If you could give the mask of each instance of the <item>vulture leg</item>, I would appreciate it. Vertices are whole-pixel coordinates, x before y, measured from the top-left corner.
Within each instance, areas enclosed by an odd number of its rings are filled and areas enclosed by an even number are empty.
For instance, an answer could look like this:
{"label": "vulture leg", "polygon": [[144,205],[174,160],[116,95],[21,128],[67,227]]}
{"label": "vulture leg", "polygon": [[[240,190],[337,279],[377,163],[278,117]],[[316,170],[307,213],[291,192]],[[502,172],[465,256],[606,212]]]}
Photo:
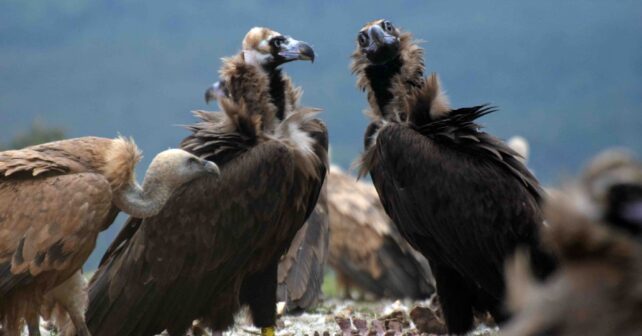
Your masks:
{"label": "vulture leg", "polygon": [[261,332],[262,336],[274,335],[274,327],[276,323],[276,301],[278,258],[264,269],[258,272],[245,277],[241,290],[241,302],[248,305],[253,318],[253,322],[256,327],[261,328]]}
{"label": "vulture leg", "polygon": [[38,314],[34,312],[30,312],[29,316],[26,317],[27,326],[28,330],[30,336],[39,336],[41,335],[39,325],[39,316]]}
{"label": "vulture leg", "polygon": [[437,286],[437,290],[442,308],[443,313],[449,327],[449,334],[464,334],[472,328],[473,324],[473,313],[472,308],[474,301],[474,297],[470,292],[466,283],[462,277],[454,269],[440,265],[436,265],[433,269]]}
{"label": "vulture leg", "polygon": [[73,309],[77,307],[70,307],[67,305],[63,304],[64,309],[66,310],[76,330],[77,336],[92,336],[86,324],[84,317],[84,312],[81,310]]}

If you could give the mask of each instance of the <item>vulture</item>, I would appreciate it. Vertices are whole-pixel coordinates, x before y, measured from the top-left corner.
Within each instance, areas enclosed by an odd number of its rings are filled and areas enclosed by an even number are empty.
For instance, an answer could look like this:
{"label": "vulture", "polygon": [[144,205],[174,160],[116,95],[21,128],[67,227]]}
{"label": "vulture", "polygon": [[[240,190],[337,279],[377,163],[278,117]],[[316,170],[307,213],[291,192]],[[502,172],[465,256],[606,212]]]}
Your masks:
{"label": "vulture", "polygon": [[428,259],[436,281],[437,291],[450,334],[462,334],[472,329],[474,312],[489,312],[499,324],[509,317],[502,307],[504,295],[504,260],[520,245],[529,246],[538,275],[544,276],[554,268],[554,259],[540,247],[538,229],[542,224],[540,185],[518,158],[518,154],[492,135],[481,131],[475,120],[495,110],[485,105],[452,110],[435,74],[424,77],[423,51],[408,32],[403,32],[386,19],[367,23],[358,33],[356,50],[353,54],[352,71],[356,74],[358,87],[366,91],[372,120],[365,133],[365,151],[360,159],[361,175],[369,171],[384,208],[407,241]]}
{"label": "vulture", "polygon": [[515,316],[505,327],[502,334],[511,336],[548,335],[640,335],[642,327],[642,243],[638,232],[631,228],[642,228],[642,166],[621,153],[610,152],[599,156],[593,161],[577,183],[558,192],[548,201],[545,210],[548,227],[542,233],[543,240],[559,257],[559,268],[544,282],[537,282],[530,273],[527,253],[518,253],[512,262],[507,265],[508,306],[515,311]]}
{"label": "vulture", "polygon": [[[326,184],[325,183],[316,206],[307,221],[295,236],[287,252],[282,256],[278,266],[278,276],[277,299],[283,306],[277,306],[277,314],[286,313],[299,313],[314,306],[322,296],[322,285],[324,277],[324,267],[327,260],[329,243],[329,229]],[[229,97],[229,91],[224,80],[218,80],[206,92],[206,101],[217,100],[222,97]]]}
{"label": "vulture", "polygon": [[329,229],[327,195],[327,178],[314,210],[304,225],[296,234],[287,252],[282,257],[278,267],[278,277],[277,300],[285,303],[285,307],[287,313],[298,313],[314,307],[322,297],[322,285],[324,278],[324,266],[327,261],[330,235]]}
{"label": "vulture", "polygon": [[355,286],[378,297],[424,299],[429,298],[434,292],[434,280],[427,260],[405,241],[383,209],[376,191],[372,185],[357,181],[338,167],[332,166],[327,178],[330,227],[330,248],[329,263],[336,272],[339,284],[343,286],[346,297],[350,297],[350,286]]}
{"label": "vulture", "polygon": [[[192,180],[205,176],[216,178],[219,168],[213,163],[199,158],[183,150],[171,149],[160,153],[153,160],[146,174],[142,187],[135,182],[134,168],[141,156],[133,141],[122,138],[111,139],[92,137],[85,137],[47,143],[22,149],[0,152],[0,299],[0,322],[6,335],[19,335],[23,323],[27,324],[30,335],[39,335],[39,314],[47,293],[69,279],[78,272],[94,248],[98,234],[110,226],[120,210],[137,217],[147,217],[157,214],[175,189]],[[79,335],[89,335],[82,312],[63,300],[58,301],[69,314]]]}
{"label": "vulture", "polygon": [[[244,305],[248,306],[254,322],[263,335],[274,335],[278,264],[296,234],[315,207],[326,174],[328,137],[324,124],[314,116],[318,110],[299,106],[300,91],[282,71],[280,66],[290,61],[314,59],[314,52],[308,44],[266,28],[254,27],[245,35],[240,53],[223,60],[220,77],[226,85],[227,95],[218,98],[221,112],[196,111],[199,122],[187,127],[192,133],[181,142],[181,148],[200,157],[217,163],[222,171],[219,180],[206,177],[194,180],[176,191],[158,215],[144,219],[130,218],[104,255],[97,271],[90,282],[87,325],[94,336],[117,335],[155,335],[165,330],[171,335],[183,335],[195,319],[215,331],[227,330],[234,322],[234,314]],[[210,97],[211,88],[207,90],[206,99]]]}

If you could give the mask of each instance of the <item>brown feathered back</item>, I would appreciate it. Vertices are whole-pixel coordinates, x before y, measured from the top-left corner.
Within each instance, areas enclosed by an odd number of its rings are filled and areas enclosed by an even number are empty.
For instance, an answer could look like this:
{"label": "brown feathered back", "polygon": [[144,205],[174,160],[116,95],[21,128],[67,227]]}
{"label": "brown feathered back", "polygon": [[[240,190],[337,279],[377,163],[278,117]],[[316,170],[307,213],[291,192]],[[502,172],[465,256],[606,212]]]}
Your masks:
{"label": "brown feathered back", "polygon": [[134,168],[141,156],[133,141],[122,138],[110,139],[91,137],[85,137],[53,142],[12,151],[0,152],[0,298],[0,321],[8,333],[18,330],[23,318],[33,323],[38,314],[44,293],[59,285],[80,269],[95,246],[98,233],[112,223],[118,211],[112,203],[113,193],[134,180]]}

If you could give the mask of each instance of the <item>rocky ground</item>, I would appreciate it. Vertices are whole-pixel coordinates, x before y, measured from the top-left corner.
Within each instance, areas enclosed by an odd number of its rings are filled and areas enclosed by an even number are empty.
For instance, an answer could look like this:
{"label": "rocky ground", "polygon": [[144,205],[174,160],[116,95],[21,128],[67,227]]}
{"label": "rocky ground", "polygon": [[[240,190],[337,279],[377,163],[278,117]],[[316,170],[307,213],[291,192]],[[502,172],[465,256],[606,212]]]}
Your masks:
{"label": "rocky ground", "polygon": [[[388,300],[368,301],[358,301],[334,299],[329,299],[320,304],[315,310],[296,315],[284,315],[279,318],[277,328],[277,336],[394,336],[446,335],[446,331],[437,305],[430,301],[392,301]],[[242,312],[237,318],[236,326],[232,329],[223,333],[224,336],[251,335],[260,335],[260,331],[253,327],[246,311]],[[481,336],[494,336],[499,334],[497,328],[489,327],[478,320],[478,327],[468,335]],[[212,336],[211,331],[201,329],[196,325],[189,336]],[[49,329],[50,325],[43,321],[41,331],[43,336],[54,336],[59,335],[54,331]]]}
{"label": "rocky ground", "polygon": [[[394,336],[445,335],[446,331],[438,307],[430,301],[417,302],[413,301],[395,301],[383,300],[368,302],[357,302],[350,300],[329,299],[325,301],[316,310],[294,316],[290,315],[281,316],[278,323],[277,336],[311,336],[315,335],[324,336],[350,336],[354,335],[365,336]],[[260,335],[260,331],[252,326],[246,314],[242,314],[237,319],[237,324],[235,328],[224,333],[225,336],[240,335]],[[489,327],[480,322],[477,328],[469,335],[498,335],[497,328]]]}

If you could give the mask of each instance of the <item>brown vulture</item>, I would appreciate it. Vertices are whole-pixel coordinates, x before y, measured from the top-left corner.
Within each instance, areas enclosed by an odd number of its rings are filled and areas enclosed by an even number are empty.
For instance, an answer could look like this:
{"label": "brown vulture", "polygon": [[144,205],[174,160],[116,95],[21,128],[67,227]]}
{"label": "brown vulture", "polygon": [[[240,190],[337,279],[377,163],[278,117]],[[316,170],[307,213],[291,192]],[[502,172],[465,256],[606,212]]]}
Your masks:
{"label": "brown vulture", "polygon": [[435,73],[424,79],[423,51],[408,32],[403,32],[386,20],[378,20],[365,25],[358,34],[357,47],[353,55],[352,69],[358,78],[358,86],[367,93],[372,121],[365,134],[365,152],[362,158],[362,173],[369,171],[385,210],[411,245],[427,257],[436,280],[437,290],[450,333],[460,334],[469,331],[473,324],[473,311],[490,312],[499,324],[508,317],[502,308],[504,289],[503,270],[504,260],[521,244],[531,247],[531,255],[539,273],[544,274],[554,267],[552,259],[540,250],[537,231],[543,222],[540,207],[541,190],[538,182],[518,159],[516,153],[495,137],[479,130],[476,119],[495,110],[485,105],[451,110]]}
{"label": "brown vulture", "polygon": [[90,283],[87,322],[93,335],[153,335],[166,330],[171,335],[182,335],[196,319],[213,330],[225,330],[234,323],[234,315],[242,305],[248,305],[255,325],[266,335],[274,334],[277,282],[277,266],[281,256],[314,208],[325,177],[327,162],[327,132],[325,126],[314,117],[316,110],[299,106],[300,89],[296,88],[278,66],[294,60],[313,60],[313,50],[305,43],[266,28],[253,28],[245,35],[242,51],[230,58],[224,59],[220,76],[227,85],[229,97],[218,98],[222,112],[196,112],[201,121],[187,128],[193,133],[181,142],[182,148],[200,157],[217,163],[221,169],[221,179],[200,178],[177,190],[159,215],[143,220],[130,218],[104,256],[100,266]]}
{"label": "brown vulture", "polygon": [[434,281],[428,262],[424,257],[409,246],[384,211],[376,191],[372,185],[357,181],[338,167],[332,166],[326,182],[328,187],[328,205],[330,217],[330,248],[329,263],[337,273],[338,281],[344,288],[346,296],[350,296],[350,287],[353,285],[378,297],[428,299],[434,292]]}
{"label": "brown vulture", "polygon": [[507,266],[509,307],[515,311],[515,316],[506,326],[502,334],[514,336],[547,335],[639,335],[642,331],[642,245],[639,234],[642,222],[642,165],[618,153],[612,152],[597,158],[582,176],[579,184],[563,189],[547,202],[545,214],[549,226],[542,234],[544,242],[560,256],[559,269],[544,282],[536,282],[530,273],[526,254],[518,254],[514,261]]}
{"label": "brown vulture", "polygon": [[[155,157],[146,174],[142,188],[134,179],[134,168],[140,158],[140,152],[133,142],[122,138],[112,139],[84,137],[43,144],[22,149],[0,152],[0,321],[6,334],[19,336],[23,321],[27,324],[30,335],[39,335],[39,313],[46,293],[63,283],[78,271],[94,249],[98,233],[110,226],[120,209],[134,216],[146,217],[158,213],[174,190],[184,183],[200,177],[218,175],[218,166],[179,149],[166,150]],[[84,312],[65,306],[80,335],[89,335],[83,316]]]}
{"label": "brown vulture", "polygon": [[278,281],[277,296],[278,300],[285,303],[286,312],[297,313],[313,307],[318,303],[322,295],[322,285],[324,278],[324,267],[327,259],[330,235],[329,230],[327,196],[325,184],[315,208],[304,225],[296,234],[287,252],[282,257],[278,269]]}

